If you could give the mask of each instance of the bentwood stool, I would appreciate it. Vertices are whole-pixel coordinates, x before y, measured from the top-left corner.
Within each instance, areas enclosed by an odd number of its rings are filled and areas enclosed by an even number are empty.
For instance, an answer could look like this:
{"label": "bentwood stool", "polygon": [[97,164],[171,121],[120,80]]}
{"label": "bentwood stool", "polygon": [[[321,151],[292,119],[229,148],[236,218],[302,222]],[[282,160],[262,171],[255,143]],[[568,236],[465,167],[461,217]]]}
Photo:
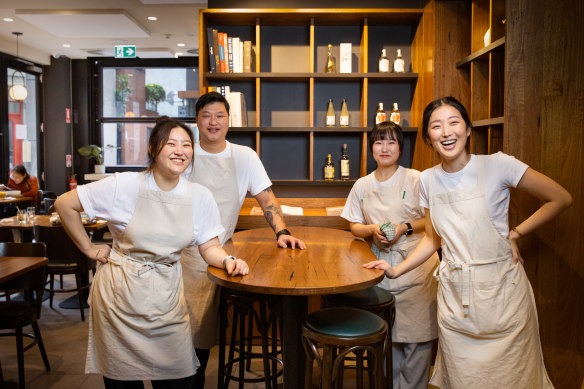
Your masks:
{"label": "bentwood stool", "polygon": [[[350,307],[330,307],[313,312],[306,318],[303,328],[303,344],[307,355],[305,389],[311,388],[313,362],[316,358],[321,374],[321,389],[333,388],[342,389],[342,380],[344,361],[349,353],[360,354],[366,351],[368,355],[368,365],[369,381],[375,383],[374,388],[382,389],[384,380],[383,371],[384,347],[388,334],[388,325],[382,318],[370,312]],[[357,388],[362,389],[363,371],[362,366],[357,366]],[[318,344],[323,346],[322,357],[318,350]]]}
{"label": "bentwood stool", "polygon": [[388,338],[386,344],[385,355],[386,371],[387,377],[386,384],[386,388],[389,389],[393,388],[392,365],[392,349],[391,334],[395,319],[395,298],[393,294],[386,290],[377,286],[366,289],[348,293],[329,295],[325,296],[325,306],[347,306],[362,309],[376,314],[385,320],[388,325]]}
{"label": "bentwood stool", "polygon": [[[283,361],[277,356],[282,352],[278,348],[278,329],[280,329],[280,340],[282,334],[280,298],[276,296],[250,293],[221,287],[220,314],[220,335],[218,381],[218,388],[228,388],[231,380],[238,382],[240,389],[242,389],[245,383],[255,383],[263,381],[268,389],[277,389],[277,377],[283,373]],[[245,377],[245,371],[251,372],[251,363],[252,359],[261,359],[263,366],[263,376],[255,377]],[[225,354],[229,308],[232,308],[231,333],[228,356],[225,362]],[[252,351],[252,341],[260,339],[261,353]],[[238,367],[238,376],[232,375],[232,368],[236,363]],[[253,336],[253,330],[254,324],[260,336]],[[268,335],[271,329],[271,337]],[[269,316],[267,312],[269,308]]]}

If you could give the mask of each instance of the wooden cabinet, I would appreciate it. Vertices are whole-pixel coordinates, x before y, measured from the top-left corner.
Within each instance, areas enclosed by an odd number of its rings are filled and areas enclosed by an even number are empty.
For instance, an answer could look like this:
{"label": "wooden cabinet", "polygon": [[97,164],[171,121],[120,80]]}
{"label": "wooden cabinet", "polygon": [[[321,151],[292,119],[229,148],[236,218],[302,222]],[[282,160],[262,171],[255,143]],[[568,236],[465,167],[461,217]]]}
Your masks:
{"label": "wooden cabinet", "polygon": [[503,150],[504,111],[505,37],[505,0],[472,0],[471,15],[462,15],[462,17],[469,17],[471,21],[470,34],[470,54],[456,63],[457,68],[466,75],[470,82],[470,104],[467,108],[473,125],[473,131],[470,144],[472,153],[483,154],[490,154]]}
{"label": "wooden cabinet", "polygon": [[[406,133],[404,152],[400,163],[407,167],[411,166],[418,124],[412,111],[412,101],[418,82],[418,74],[413,72],[412,53],[418,24],[422,16],[423,9],[236,9],[208,9],[200,11],[200,68],[199,77],[200,93],[205,93],[209,86],[229,86],[232,91],[244,92],[248,114],[248,127],[229,129],[228,140],[252,147],[260,156],[269,175],[276,185],[300,185],[309,187],[329,185],[349,186],[358,178],[374,170],[375,164],[368,150],[367,135],[373,125],[378,102],[383,102],[388,116],[393,103],[397,101],[401,113],[402,127]],[[254,47],[252,73],[209,73],[207,30],[208,26],[243,40],[251,40]],[[348,153],[351,162],[350,181],[323,182],[323,167],[327,154],[331,153],[335,168],[335,179],[339,180],[341,147],[345,142],[348,146]],[[377,73],[378,59],[382,48],[386,49],[391,65],[396,56],[397,49],[401,49],[405,62],[406,73]],[[352,43],[352,73],[339,73],[339,43]],[[324,126],[327,103],[332,97],[338,126],[333,128]],[[328,44],[332,44],[337,70],[334,74],[324,73]],[[350,127],[338,127],[342,99],[346,98],[350,115]]]}

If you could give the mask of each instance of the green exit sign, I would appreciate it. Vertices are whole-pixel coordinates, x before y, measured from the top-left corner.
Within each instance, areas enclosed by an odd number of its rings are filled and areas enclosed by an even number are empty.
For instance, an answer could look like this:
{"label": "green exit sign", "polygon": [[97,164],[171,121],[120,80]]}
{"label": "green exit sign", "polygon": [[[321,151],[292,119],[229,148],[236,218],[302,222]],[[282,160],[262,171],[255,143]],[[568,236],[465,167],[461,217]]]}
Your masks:
{"label": "green exit sign", "polygon": [[136,46],[134,45],[116,45],[115,48],[115,58],[135,58],[136,56]]}

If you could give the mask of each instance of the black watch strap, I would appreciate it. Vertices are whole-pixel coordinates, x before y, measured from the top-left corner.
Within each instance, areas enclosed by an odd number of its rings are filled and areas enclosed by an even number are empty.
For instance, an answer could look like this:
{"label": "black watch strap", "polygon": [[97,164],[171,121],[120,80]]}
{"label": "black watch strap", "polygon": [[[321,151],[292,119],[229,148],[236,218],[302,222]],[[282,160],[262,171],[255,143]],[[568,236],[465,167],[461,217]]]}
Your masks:
{"label": "black watch strap", "polygon": [[408,222],[405,223],[405,224],[407,227],[406,236],[412,235],[413,233],[413,229],[412,225]]}
{"label": "black watch strap", "polygon": [[276,240],[278,240],[281,235],[291,235],[291,234],[287,229],[283,229],[279,231],[276,234]]}

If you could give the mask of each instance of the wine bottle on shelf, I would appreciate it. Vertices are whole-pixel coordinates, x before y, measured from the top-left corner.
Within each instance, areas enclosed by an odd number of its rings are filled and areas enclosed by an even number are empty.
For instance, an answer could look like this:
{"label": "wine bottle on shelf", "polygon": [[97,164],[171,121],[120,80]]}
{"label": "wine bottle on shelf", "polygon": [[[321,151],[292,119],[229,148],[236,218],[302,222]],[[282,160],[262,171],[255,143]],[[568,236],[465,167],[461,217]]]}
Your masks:
{"label": "wine bottle on shelf", "polygon": [[330,44],[328,44],[327,60],[326,62],[325,69],[325,73],[335,73],[335,66],[332,54],[332,45]]}
{"label": "wine bottle on shelf", "polygon": [[375,120],[375,124],[377,124],[386,121],[386,114],[383,108],[383,104],[381,101],[379,104],[378,102],[378,107],[376,113]]}
{"label": "wine bottle on shelf", "polygon": [[328,127],[334,127],[335,125],[335,114],[333,106],[333,100],[329,98],[328,106],[326,114],[325,125]]}
{"label": "wine bottle on shelf", "polygon": [[394,67],[394,72],[398,73],[402,73],[405,72],[405,63],[401,53],[401,49],[397,49],[397,53],[396,60],[395,58],[393,69]]}
{"label": "wine bottle on shelf", "polygon": [[348,127],[349,125],[349,114],[347,106],[346,99],[343,99],[340,115],[339,122],[340,127]]}
{"label": "wine bottle on shelf", "polygon": [[400,112],[398,108],[398,103],[393,103],[393,107],[392,111],[390,115],[390,121],[398,125],[400,125]]}
{"label": "wine bottle on shelf", "polygon": [[341,180],[349,180],[349,175],[350,177],[349,170],[349,158],[347,154],[347,144],[343,144],[341,157],[340,164],[341,173],[340,176]]}
{"label": "wine bottle on shelf", "polygon": [[324,180],[327,181],[333,181],[334,179],[334,165],[332,162],[331,158],[331,154],[328,154],[327,159],[327,161],[324,167]]}
{"label": "wine bottle on shelf", "polygon": [[389,60],[386,54],[386,49],[382,49],[380,57],[378,61],[378,68],[379,72],[389,73],[390,69],[389,64]]}

